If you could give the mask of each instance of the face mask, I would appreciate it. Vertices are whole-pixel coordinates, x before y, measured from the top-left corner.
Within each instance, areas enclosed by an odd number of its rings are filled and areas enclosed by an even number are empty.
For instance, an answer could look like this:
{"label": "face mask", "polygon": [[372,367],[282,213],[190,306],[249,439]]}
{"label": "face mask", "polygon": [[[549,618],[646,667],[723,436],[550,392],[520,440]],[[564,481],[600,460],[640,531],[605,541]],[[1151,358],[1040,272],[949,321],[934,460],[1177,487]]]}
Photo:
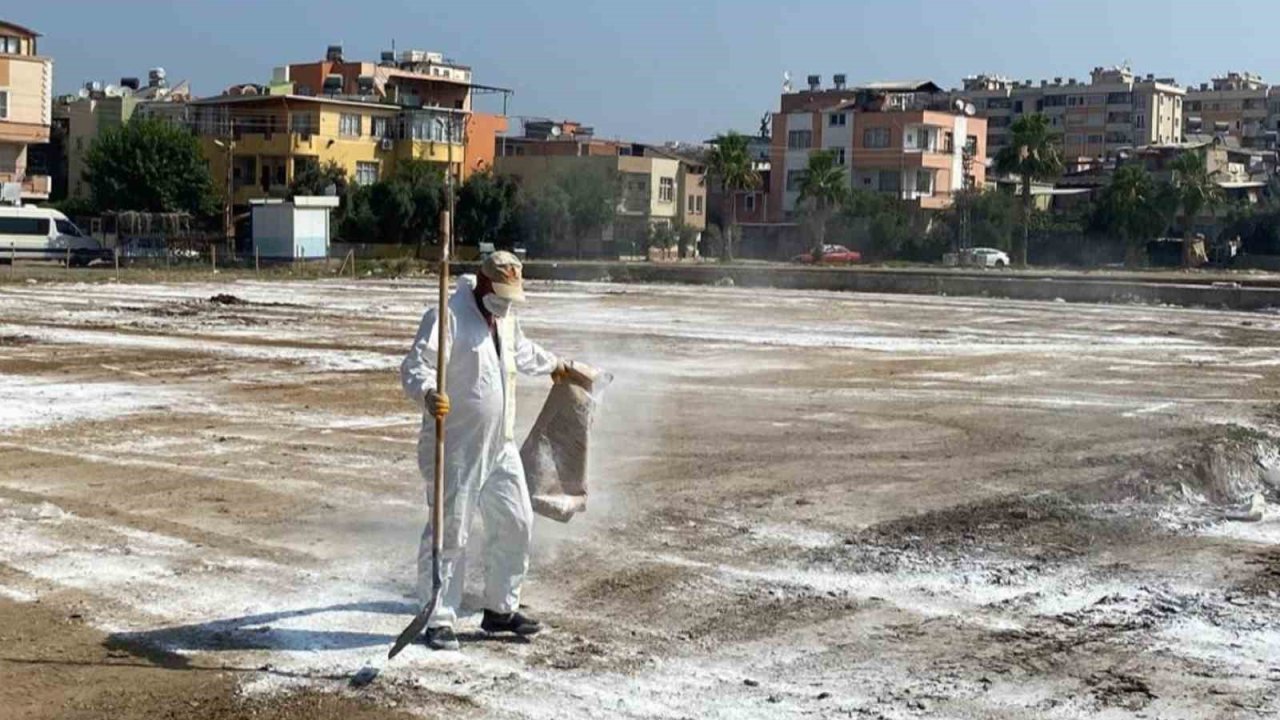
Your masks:
{"label": "face mask", "polygon": [[495,318],[503,318],[508,314],[512,306],[512,301],[501,298],[494,294],[487,294],[482,298],[482,302],[486,310]]}

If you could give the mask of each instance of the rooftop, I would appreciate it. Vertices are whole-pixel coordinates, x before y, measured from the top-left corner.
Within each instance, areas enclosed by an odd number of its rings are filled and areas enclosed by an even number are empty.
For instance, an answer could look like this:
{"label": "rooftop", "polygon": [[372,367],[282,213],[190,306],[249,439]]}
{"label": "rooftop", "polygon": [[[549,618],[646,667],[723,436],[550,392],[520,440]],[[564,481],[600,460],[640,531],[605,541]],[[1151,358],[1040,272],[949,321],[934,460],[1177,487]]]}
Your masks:
{"label": "rooftop", "polygon": [[40,33],[12,22],[0,20],[0,30],[7,30],[26,37],[41,37]]}

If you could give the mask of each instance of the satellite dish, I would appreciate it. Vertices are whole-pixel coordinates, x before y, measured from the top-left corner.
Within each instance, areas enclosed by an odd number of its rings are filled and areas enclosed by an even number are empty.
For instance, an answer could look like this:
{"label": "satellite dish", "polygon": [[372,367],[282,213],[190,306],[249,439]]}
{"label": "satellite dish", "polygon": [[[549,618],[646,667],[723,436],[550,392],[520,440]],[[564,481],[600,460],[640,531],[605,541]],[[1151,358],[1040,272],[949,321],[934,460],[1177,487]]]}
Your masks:
{"label": "satellite dish", "polygon": [[965,115],[970,116],[974,116],[976,113],[976,108],[974,104],[970,102],[971,103],[965,103],[963,110]]}
{"label": "satellite dish", "polygon": [[783,74],[783,83],[782,90],[784,94],[789,94],[793,92],[793,88],[789,71],[785,71]]}
{"label": "satellite dish", "polygon": [[562,130],[561,126],[557,125],[552,125],[549,132],[552,137],[560,137],[562,134]]}
{"label": "satellite dish", "polygon": [[957,98],[954,103],[954,106],[957,112],[963,112],[966,104],[963,99]]}

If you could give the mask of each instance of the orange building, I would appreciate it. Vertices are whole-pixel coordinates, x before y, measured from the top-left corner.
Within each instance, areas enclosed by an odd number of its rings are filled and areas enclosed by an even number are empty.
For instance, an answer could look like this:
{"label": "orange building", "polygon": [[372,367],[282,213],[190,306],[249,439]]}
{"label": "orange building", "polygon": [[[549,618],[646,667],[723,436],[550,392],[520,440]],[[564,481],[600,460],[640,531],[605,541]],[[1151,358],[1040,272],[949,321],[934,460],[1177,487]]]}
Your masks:
{"label": "orange building", "polygon": [[830,153],[837,164],[846,168],[849,188],[891,194],[922,209],[932,210],[950,207],[954,193],[967,187],[985,187],[986,120],[955,109],[939,86],[927,81],[877,83],[847,90],[840,78],[837,88],[822,90],[811,77],[810,90],[782,95],[781,112],[773,114],[768,215],[770,223],[794,220],[800,201],[800,182],[811,155],[818,150]]}

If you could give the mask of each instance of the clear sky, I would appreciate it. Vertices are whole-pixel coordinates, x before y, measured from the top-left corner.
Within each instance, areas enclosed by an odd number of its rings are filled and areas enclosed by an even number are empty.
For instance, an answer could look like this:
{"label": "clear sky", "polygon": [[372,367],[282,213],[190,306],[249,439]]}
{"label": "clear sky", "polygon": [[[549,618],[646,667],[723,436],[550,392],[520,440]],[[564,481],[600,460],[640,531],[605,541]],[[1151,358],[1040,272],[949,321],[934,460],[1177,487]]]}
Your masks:
{"label": "clear sky", "polygon": [[945,87],[957,86],[964,75],[990,71],[1022,79],[1086,77],[1091,67],[1129,62],[1137,72],[1176,77],[1181,84],[1198,83],[1231,69],[1247,69],[1280,83],[1280,3],[1275,0],[872,0],[577,0],[570,2],[519,0],[186,0],[38,0],[0,10],[0,16],[42,32],[41,52],[54,58],[56,91],[72,92],[89,79],[116,83],[121,76],[145,76],[148,67],[165,66],[171,80],[190,79],[197,95],[215,94],[235,82],[266,82],[274,65],[321,59],[327,44],[341,41],[349,58],[374,60],[388,47],[436,50],[473,67],[475,82],[515,89],[510,114],[575,119],[595,127],[600,135],[647,141],[701,140],[729,127],[755,133],[762,115],[777,106],[783,71],[790,71],[798,87],[807,74],[847,73],[850,82],[926,77]]}

